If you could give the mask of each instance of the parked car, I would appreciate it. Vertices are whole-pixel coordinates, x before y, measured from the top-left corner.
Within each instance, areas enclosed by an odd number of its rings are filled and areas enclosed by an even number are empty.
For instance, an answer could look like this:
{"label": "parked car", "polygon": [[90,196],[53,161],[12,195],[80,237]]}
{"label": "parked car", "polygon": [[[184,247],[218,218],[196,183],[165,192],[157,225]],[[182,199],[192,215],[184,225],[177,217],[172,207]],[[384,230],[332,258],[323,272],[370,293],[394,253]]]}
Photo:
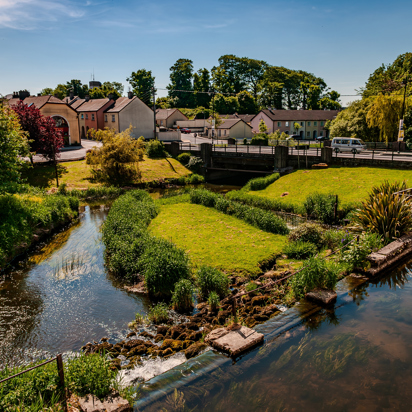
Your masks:
{"label": "parked car", "polygon": [[190,134],[191,132],[191,130],[186,128],[182,128],[181,131],[182,133],[186,134]]}
{"label": "parked car", "polygon": [[330,140],[330,138],[325,135],[326,136],[320,136],[316,137],[316,140],[319,141],[323,141]]}
{"label": "parked car", "polygon": [[286,140],[291,140],[289,139],[298,140],[304,140],[304,139],[301,135],[295,134],[293,134],[286,138]]}
{"label": "parked car", "polygon": [[355,154],[363,151],[367,149],[366,145],[361,139],[353,138],[339,137],[335,137],[332,141],[331,146],[333,150],[337,153],[342,152],[351,152]]}

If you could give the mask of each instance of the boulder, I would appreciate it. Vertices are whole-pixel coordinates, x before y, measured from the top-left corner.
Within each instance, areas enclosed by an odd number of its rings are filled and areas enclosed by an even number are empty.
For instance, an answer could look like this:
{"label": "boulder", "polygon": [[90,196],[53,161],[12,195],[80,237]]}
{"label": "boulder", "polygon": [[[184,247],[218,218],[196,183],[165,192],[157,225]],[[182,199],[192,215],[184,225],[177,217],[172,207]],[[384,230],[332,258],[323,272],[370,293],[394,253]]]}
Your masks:
{"label": "boulder", "polygon": [[157,334],[159,334],[165,336],[167,333],[169,329],[169,327],[167,326],[163,326],[164,325],[160,326],[157,326]]}
{"label": "boulder", "polygon": [[170,347],[166,349],[162,352],[162,356],[165,358],[172,356],[174,353],[173,351]]}
{"label": "boulder", "polygon": [[262,343],[264,339],[264,335],[254,330],[244,326],[238,325],[230,329],[222,328],[217,329],[209,333],[204,341],[209,344],[214,348],[229,353],[231,357],[236,357],[253,347]]}
{"label": "boulder", "polygon": [[184,325],[186,328],[186,329],[194,331],[200,330],[199,329],[198,325],[194,322],[189,322],[184,324]]}
{"label": "boulder", "polygon": [[319,304],[324,305],[328,305],[332,303],[337,300],[337,295],[335,291],[331,290],[321,289],[314,289],[314,290],[306,294],[305,297],[310,300],[314,301]]}
{"label": "boulder", "polygon": [[267,297],[265,296],[256,296],[252,298],[251,305],[254,306],[260,306],[264,305],[267,299]]}
{"label": "boulder", "polygon": [[88,395],[79,399],[78,402],[81,411],[86,412],[122,412],[131,411],[131,408],[127,400],[124,399],[119,396],[109,396],[100,401],[96,396],[92,395]]}

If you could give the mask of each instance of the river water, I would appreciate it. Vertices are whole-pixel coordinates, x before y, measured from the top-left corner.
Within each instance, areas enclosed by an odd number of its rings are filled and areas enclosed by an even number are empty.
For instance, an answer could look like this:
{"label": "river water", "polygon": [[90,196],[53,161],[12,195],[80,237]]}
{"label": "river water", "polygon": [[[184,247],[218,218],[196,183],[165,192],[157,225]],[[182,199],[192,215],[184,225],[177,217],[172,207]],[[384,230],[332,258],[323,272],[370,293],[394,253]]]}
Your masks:
{"label": "river water", "polygon": [[308,303],[302,303],[294,308],[256,328],[266,336],[264,345],[235,362],[220,354],[210,351],[193,360],[147,382],[135,410],[155,411],[160,410],[182,410],[175,407],[184,403],[186,410],[208,411],[403,411],[412,409],[412,393],[409,384],[412,378],[412,286],[408,263],[381,280],[356,286],[359,281],[348,279],[340,283],[336,307],[331,310],[322,310]]}
{"label": "river water", "polygon": [[100,228],[109,210],[103,205],[83,207],[79,221],[70,228],[54,236],[52,240],[34,252],[0,277],[0,364],[16,365],[40,357],[48,357],[60,352],[76,351],[87,342],[107,337],[113,342],[121,339],[128,333],[127,324],[133,319],[136,312],[147,313],[149,302],[143,297],[131,294],[124,290],[123,285],[109,275],[104,267],[103,246],[101,240]]}

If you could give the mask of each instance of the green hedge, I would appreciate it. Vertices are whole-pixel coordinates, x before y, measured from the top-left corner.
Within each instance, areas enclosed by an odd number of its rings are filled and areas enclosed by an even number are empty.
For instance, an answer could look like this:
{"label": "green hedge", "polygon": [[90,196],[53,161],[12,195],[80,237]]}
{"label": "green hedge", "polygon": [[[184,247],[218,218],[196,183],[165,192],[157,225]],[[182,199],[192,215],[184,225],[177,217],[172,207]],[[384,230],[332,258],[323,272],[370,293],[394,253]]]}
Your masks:
{"label": "green hedge", "polygon": [[144,276],[145,282],[150,294],[157,297],[170,297],[176,283],[181,279],[186,279],[190,277],[190,267],[189,260],[185,252],[175,246],[172,242],[154,237],[148,231],[148,227],[151,221],[159,212],[159,207],[145,190],[135,190],[121,196],[114,202],[102,229],[103,235],[103,241],[106,247],[107,264],[110,270],[116,274],[131,280],[139,274]]}
{"label": "green hedge", "polygon": [[270,212],[259,208],[246,205],[229,200],[223,196],[209,191],[205,189],[197,189],[191,191],[190,195],[192,203],[199,204],[209,207],[212,207],[221,212],[228,215],[231,215],[248,223],[262,230],[272,233],[285,235],[289,233],[289,231],[284,220]]}
{"label": "green hedge", "polygon": [[262,190],[264,189],[276,181],[280,178],[280,174],[279,173],[275,173],[268,176],[256,178],[249,180],[246,185],[242,188],[242,191],[253,191]]}
{"label": "green hedge", "polygon": [[23,243],[30,244],[35,230],[43,228],[49,229],[77,216],[78,214],[79,202],[77,198],[58,195],[47,195],[42,192],[34,191],[31,193],[26,193],[10,195],[6,194],[0,196],[0,267],[3,266],[8,258],[13,256],[17,247]]}

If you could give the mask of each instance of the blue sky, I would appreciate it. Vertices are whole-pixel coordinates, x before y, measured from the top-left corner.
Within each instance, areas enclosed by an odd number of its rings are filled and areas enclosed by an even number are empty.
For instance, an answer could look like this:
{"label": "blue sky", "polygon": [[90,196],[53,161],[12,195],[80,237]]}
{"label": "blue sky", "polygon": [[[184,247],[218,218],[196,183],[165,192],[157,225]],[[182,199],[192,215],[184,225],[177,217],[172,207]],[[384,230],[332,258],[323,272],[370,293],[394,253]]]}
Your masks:
{"label": "blue sky", "polygon": [[[169,80],[169,69],[179,57],[193,59],[195,70],[204,67],[211,69],[222,54],[230,54],[264,60],[270,64],[305,70],[323,78],[329,86],[342,94],[355,94],[355,89],[362,87],[372,72],[383,63],[390,63],[401,53],[412,51],[412,25],[407,23],[412,11],[412,2],[402,1],[385,2],[380,0],[313,1],[299,0],[290,1],[264,0],[256,2],[242,0],[176,1],[159,0],[155,2],[135,0],[90,1],[68,0],[0,0],[0,59],[1,63],[0,94],[27,88],[33,95],[46,87],[54,87],[71,79],[79,79],[84,83],[89,82],[93,69],[97,81],[121,81],[127,90],[126,79],[132,71],[144,68],[154,73],[157,88],[165,88]],[[342,97],[343,104],[354,99]]]}

